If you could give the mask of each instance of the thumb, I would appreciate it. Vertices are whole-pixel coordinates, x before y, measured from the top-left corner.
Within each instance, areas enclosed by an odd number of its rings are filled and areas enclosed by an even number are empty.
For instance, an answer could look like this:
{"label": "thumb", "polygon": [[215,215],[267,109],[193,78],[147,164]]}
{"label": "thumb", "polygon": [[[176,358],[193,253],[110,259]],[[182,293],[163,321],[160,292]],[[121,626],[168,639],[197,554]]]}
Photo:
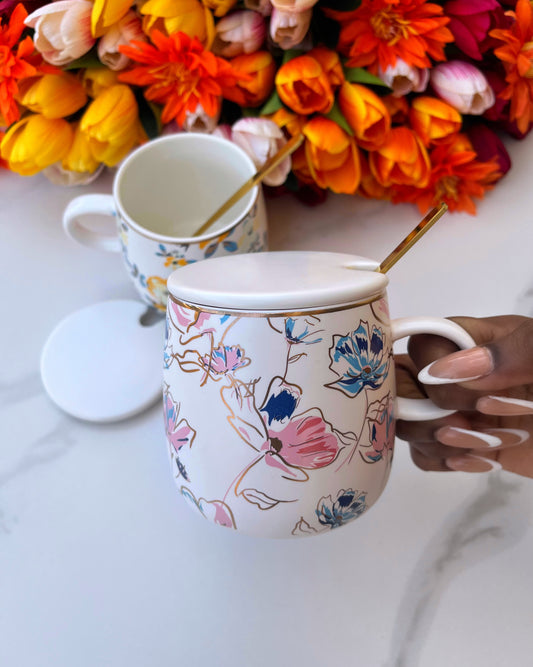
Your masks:
{"label": "thumb", "polygon": [[418,378],[422,383],[435,385],[456,383],[468,389],[479,391],[493,391],[521,385],[533,383],[533,319],[525,319],[515,329],[500,338],[479,346],[453,353],[430,364],[420,371]]}

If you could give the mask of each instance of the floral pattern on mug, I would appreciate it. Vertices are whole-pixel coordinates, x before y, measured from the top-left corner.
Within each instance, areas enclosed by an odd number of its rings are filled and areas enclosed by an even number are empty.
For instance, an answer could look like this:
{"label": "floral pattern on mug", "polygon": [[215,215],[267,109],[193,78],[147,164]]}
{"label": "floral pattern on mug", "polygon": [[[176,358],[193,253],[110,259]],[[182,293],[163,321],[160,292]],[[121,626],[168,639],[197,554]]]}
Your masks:
{"label": "floral pattern on mug", "polygon": [[364,461],[370,463],[374,463],[388,457],[392,460],[392,455],[394,444],[395,433],[394,402],[392,395],[389,392],[385,397],[370,404],[367,411],[370,442],[369,447],[360,451],[360,454]]}
{"label": "floral pattern on mug", "polygon": [[226,503],[220,500],[207,500],[203,498],[196,499],[193,492],[189,488],[182,486],[180,490],[183,496],[189,503],[193,507],[197,510],[207,519],[219,525],[230,528],[236,529],[235,519],[232,512]]}
{"label": "floral pattern on mug", "polygon": [[373,389],[379,388],[388,374],[389,358],[386,349],[383,330],[372,325],[371,329],[367,321],[361,321],[358,328],[351,333],[343,336],[334,336],[333,345],[330,349],[331,369],[339,378],[325,386],[339,390],[350,397],[355,397],[366,387]]}
{"label": "floral pattern on mug", "polygon": [[180,410],[180,404],[174,401],[168,390],[164,392],[164,413],[165,429],[168,442],[177,454],[183,446],[187,445],[191,447],[197,432],[190,426],[187,420],[183,418],[178,421]]}
{"label": "floral pattern on mug", "polygon": [[[358,517],[366,511],[367,507],[366,500],[367,492],[363,492],[351,489],[341,489],[334,498],[330,495],[321,498],[318,503],[315,513],[315,520],[306,521],[302,516],[292,531],[293,535],[301,535],[319,533],[342,526],[346,523]],[[314,521],[318,521],[318,526]]]}

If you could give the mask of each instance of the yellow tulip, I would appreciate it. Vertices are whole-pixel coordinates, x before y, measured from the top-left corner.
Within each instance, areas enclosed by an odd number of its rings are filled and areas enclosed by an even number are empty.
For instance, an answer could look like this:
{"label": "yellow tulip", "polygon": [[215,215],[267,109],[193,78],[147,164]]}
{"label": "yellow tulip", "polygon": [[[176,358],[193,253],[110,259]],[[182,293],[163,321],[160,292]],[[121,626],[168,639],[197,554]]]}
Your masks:
{"label": "yellow tulip", "polygon": [[53,119],[47,118],[40,114],[32,114],[13,124],[6,133],[2,140],[0,147],[1,157],[6,160],[10,170],[25,176],[31,176],[48,166],[62,160],[69,151],[73,137],[73,131],[69,123],[63,119]]}
{"label": "yellow tulip", "polygon": [[87,98],[83,85],[77,77],[66,72],[58,74],[46,74],[42,76],[24,80],[19,85],[19,92],[17,99],[23,106],[36,113],[40,113],[47,118],[62,118],[73,114],[85,105]]}
{"label": "yellow tulip", "polygon": [[148,35],[154,28],[168,35],[178,32],[183,32],[192,37],[196,37],[206,48],[210,47],[215,35],[214,19],[208,8],[199,0],[181,0],[177,2],[173,0],[148,0],[140,7],[140,12],[143,16],[143,30]]}
{"label": "yellow tulip", "polygon": [[97,38],[103,35],[108,28],[120,20],[128,11],[132,3],[131,0],[95,0],[91,14],[91,29],[93,37]]}
{"label": "yellow tulip", "polygon": [[95,68],[88,68],[84,70],[82,80],[88,95],[93,98],[97,97],[99,95],[106,89],[118,83],[118,73],[108,68],[100,67]]}
{"label": "yellow tulip", "polygon": [[85,112],[80,122],[80,131],[86,136],[93,158],[109,166],[114,166],[124,158],[136,144],[147,139],[139,120],[137,103],[133,93],[128,85],[118,84],[106,89],[93,100]]}
{"label": "yellow tulip", "polygon": [[70,172],[93,173],[100,166],[100,162],[95,159],[91,151],[90,140],[86,134],[82,132],[78,123],[74,128],[74,136],[69,150],[62,162],[62,168]]}
{"label": "yellow tulip", "polygon": [[203,0],[205,6],[212,10],[216,17],[221,17],[227,14],[230,9],[232,9],[237,2],[237,0]]}

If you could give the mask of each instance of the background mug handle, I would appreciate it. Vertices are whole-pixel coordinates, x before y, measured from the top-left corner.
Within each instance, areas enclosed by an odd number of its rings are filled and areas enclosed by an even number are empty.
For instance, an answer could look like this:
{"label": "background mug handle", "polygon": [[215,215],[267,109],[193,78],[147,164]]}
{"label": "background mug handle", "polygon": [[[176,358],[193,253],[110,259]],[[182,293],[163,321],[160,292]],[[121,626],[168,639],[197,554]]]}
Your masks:
{"label": "background mug handle", "polygon": [[[116,210],[112,194],[86,194],[74,198],[67,206],[63,214],[63,229],[69,237],[83,245],[97,249],[112,252],[121,252],[121,247],[117,232],[116,219]],[[113,224],[106,225],[106,229],[98,230],[89,228],[81,223],[79,219],[81,215],[92,215],[106,215]]]}
{"label": "background mug handle", "polygon": [[[396,319],[391,322],[392,336],[393,342],[405,337],[416,334],[425,333],[439,335],[449,339],[455,343],[461,348],[465,349],[476,346],[476,342],[465,330],[456,323],[450,320],[434,317],[410,317]],[[433,420],[453,414],[456,410],[445,410],[437,406],[429,399],[411,399],[397,396],[396,403],[396,419],[411,421]]]}

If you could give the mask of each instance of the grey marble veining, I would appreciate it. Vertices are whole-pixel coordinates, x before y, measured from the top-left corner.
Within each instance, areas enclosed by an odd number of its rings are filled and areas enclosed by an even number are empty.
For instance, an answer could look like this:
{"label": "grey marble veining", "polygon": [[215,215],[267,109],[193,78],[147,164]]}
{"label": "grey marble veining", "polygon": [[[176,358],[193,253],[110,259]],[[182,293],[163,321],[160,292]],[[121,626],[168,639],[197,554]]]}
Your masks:
{"label": "grey marble veining", "polygon": [[433,535],[421,552],[421,556],[414,566],[405,586],[405,592],[400,603],[390,646],[390,657],[385,667],[418,667],[425,640],[432,631],[432,623],[444,592],[458,573],[508,548],[522,539],[532,517],[514,507],[515,496],[520,493],[521,481],[502,476],[497,472],[489,475],[480,485],[480,489],[465,506],[453,513],[444,523],[437,526]]}

